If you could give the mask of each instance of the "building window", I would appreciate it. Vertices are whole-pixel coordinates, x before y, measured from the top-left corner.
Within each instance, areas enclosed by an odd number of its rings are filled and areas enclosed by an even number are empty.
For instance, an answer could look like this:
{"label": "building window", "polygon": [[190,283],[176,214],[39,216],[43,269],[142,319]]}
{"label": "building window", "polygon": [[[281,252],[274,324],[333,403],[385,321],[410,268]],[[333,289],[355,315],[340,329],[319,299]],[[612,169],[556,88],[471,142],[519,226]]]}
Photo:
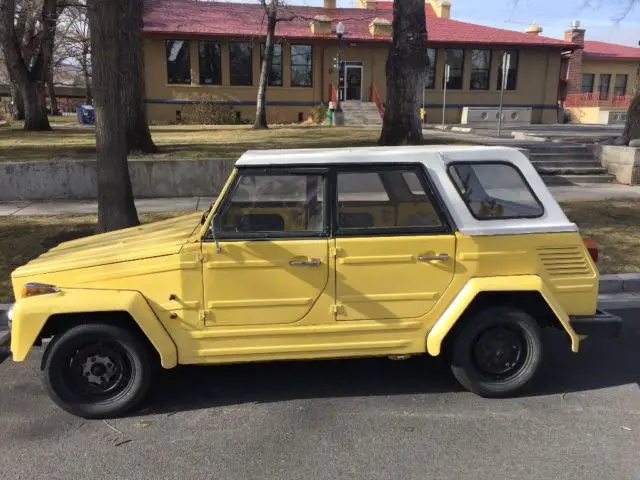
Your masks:
{"label": "building window", "polygon": [[165,40],[167,74],[167,82],[170,84],[191,84],[191,72],[189,46],[189,42],[184,40]]}
{"label": "building window", "polygon": [[434,48],[427,48],[427,55],[428,61],[427,74],[425,88],[430,89],[434,89],[435,87],[436,68],[437,54],[437,50]]}
{"label": "building window", "polygon": [[627,90],[628,74],[617,74],[615,78],[614,93],[614,97],[625,96]]}
{"label": "building window", "polygon": [[582,76],[581,91],[583,93],[593,93],[594,89],[595,79],[595,74],[583,74]]}
{"label": "building window", "polygon": [[311,45],[291,45],[291,86],[297,86],[308,87],[312,86],[313,74],[312,55],[313,53]]}
{"label": "building window", "polygon": [[[271,69],[269,73],[269,86],[282,86],[283,84],[282,77],[283,79],[282,70],[282,44],[273,44],[273,51]],[[261,65],[264,58],[265,44],[261,44]]]}
{"label": "building window", "polygon": [[601,74],[600,79],[599,88],[600,100],[608,100],[611,80],[611,74]]}
{"label": "building window", "polygon": [[[517,82],[517,77],[519,58],[519,52],[514,50],[508,50],[504,52],[510,55],[510,59],[509,68],[507,74],[506,90],[516,90]],[[502,86],[503,76],[502,67],[503,55],[501,54],[498,59],[499,63],[498,75],[497,82],[497,89],[501,90]]]}
{"label": "building window", "polygon": [[491,51],[487,49],[481,50],[472,50],[472,64],[470,88],[473,90],[488,90],[490,87]]}
{"label": "building window", "polygon": [[448,64],[450,68],[449,82],[447,84],[447,89],[462,89],[463,70],[464,62],[464,49],[451,48],[449,49],[445,49],[445,69]]}
{"label": "building window", "polygon": [[199,72],[200,84],[209,85],[219,85],[222,83],[221,76],[221,55],[220,46],[218,43],[206,41],[200,41],[198,46],[199,58]]}
{"label": "building window", "polygon": [[253,72],[252,51],[251,44],[247,43],[229,43],[230,61],[230,81],[231,85],[253,85]]}

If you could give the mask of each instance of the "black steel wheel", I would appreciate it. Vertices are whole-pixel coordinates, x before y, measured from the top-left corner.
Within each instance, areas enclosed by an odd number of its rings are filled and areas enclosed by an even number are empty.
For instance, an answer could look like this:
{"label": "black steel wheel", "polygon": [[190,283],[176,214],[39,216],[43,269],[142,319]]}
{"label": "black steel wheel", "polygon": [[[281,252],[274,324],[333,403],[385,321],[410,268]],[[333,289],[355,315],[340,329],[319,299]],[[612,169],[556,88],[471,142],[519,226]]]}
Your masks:
{"label": "black steel wheel", "polygon": [[47,348],[43,360],[43,371],[44,381],[50,396],[60,407],[76,415],[87,418],[101,418],[118,416],[132,409],[142,400],[150,385],[152,369],[148,348],[135,333],[121,327],[107,324],[87,324],[74,327],[53,339]]}
{"label": "black steel wheel", "polygon": [[455,337],[451,354],[451,367],[455,377],[466,389],[486,397],[502,397],[515,395],[523,390],[532,379],[539,368],[542,358],[542,345],[540,328],[535,319],[526,312],[510,307],[498,307],[483,310],[464,320],[464,324]]}

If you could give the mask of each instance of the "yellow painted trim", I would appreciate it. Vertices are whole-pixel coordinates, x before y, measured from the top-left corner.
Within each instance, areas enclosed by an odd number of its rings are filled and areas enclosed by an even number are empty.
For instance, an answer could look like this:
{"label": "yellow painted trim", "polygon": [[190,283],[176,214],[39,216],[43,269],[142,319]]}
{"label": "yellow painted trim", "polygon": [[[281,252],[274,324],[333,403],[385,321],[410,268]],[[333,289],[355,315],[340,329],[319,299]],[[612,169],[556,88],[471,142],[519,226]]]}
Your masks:
{"label": "yellow painted trim", "polygon": [[415,255],[380,255],[378,256],[358,256],[343,258],[339,258],[339,263],[345,265],[373,264],[378,263],[408,263],[415,262]]}
{"label": "yellow painted trim", "polygon": [[192,237],[189,241],[200,241],[201,237],[202,239],[206,233],[213,218],[223,199],[226,195],[236,176],[238,172],[236,168],[234,168],[231,173],[225,185],[221,191],[208,214],[207,218],[202,226]]}
{"label": "yellow painted trim", "polygon": [[427,337],[427,352],[434,357],[440,354],[442,344],[446,336],[466,310],[476,296],[482,292],[534,291],[539,292],[557,317],[571,339],[571,348],[574,353],[578,351],[580,339],[570,325],[568,316],[551,291],[540,277],[535,275],[520,275],[516,276],[509,276],[474,278],[469,280],[432,328]]}
{"label": "yellow painted trim", "polygon": [[207,305],[209,309],[224,308],[245,308],[264,307],[297,306],[312,305],[314,298],[274,298],[262,299],[240,300],[230,300],[209,302]]}
{"label": "yellow painted trim", "polygon": [[438,292],[419,292],[417,293],[407,293],[385,294],[355,295],[345,295],[340,298],[344,302],[353,302],[351,303],[377,301],[381,302],[392,301],[410,301],[433,300],[437,299],[440,295]]}
{"label": "yellow painted trim", "polygon": [[15,303],[12,327],[11,350],[14,361],[19,362],[24,361],[30,349],[50,317],[56,314],[87,313],[114,311],[128,312],[133,318],[158,352],[163,368],[171,368],[177,366],[178,356],[176,345],[164,328],[141,293],[129,290],[62,289],[59,293],[24,298]]}

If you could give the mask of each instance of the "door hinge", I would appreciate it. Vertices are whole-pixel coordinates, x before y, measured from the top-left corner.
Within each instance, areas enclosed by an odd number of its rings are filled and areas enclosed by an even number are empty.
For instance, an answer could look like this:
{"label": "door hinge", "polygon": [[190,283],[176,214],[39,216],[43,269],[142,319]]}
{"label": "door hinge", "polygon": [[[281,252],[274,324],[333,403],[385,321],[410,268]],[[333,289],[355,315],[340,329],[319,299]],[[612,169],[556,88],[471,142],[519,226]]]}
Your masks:
{"label": "door hinge", "polygon": [[199,313],[199,321],[202,322],[207,322],[205,321],[209,318],[210,312],[206,310],[200,310]]}
{"label": "door hinge", "polygon": [[198,252],[197,257],[198,261],[201,261],[199,262],[204,263],[206,260],[206,254],[205,254],[202,252]]}
{"label": "door hinge", "polygon": [[330,313],[333,314],[338,314],[342,312],[343,306],[342,304],[332,304],[330,307]]}
{"label": "door hinge", "polygon": [[337,258],[343,251],[343,249],[339,247],[331,247],[330,250],[330,256],[334,258]]}

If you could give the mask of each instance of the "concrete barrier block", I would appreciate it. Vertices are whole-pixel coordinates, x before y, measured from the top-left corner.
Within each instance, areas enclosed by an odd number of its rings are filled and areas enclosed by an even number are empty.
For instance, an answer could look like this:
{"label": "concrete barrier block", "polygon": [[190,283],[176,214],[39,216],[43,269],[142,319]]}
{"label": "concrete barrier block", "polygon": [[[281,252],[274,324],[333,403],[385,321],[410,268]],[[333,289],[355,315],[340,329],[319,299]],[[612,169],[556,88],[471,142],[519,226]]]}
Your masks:
{"label": "concrete barrier block", "polygon": [[619,293],[623,291],[623,279],[619,278],[617,274],[610,274],[608,275],[601,275],[599,285],[599,293]]}
{"label": "concrete barrier block", "polygon": [[596,149],[596,154],[601,163],[611,174],[615,175],[617,182],[627,185],[636,185],[640,184],[640,149],[631,147],[608,145],[599,145]]}

